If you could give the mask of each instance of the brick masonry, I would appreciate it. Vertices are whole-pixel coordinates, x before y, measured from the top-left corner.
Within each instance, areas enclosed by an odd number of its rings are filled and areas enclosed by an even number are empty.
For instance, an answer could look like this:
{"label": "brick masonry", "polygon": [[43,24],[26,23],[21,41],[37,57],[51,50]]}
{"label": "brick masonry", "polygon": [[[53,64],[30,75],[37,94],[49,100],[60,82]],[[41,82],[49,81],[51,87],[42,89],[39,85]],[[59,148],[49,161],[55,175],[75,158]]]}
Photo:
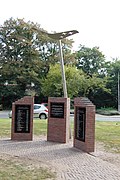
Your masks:
{"label": "brick masonry", "polygon": [[[74,101],[74,143],[73,141],[74,147],[75,147],[80,149],[86,152],[94,152],[95,140],[95,107],[90,100],[84,97],[79,97],[81,98],[75,98]],[[85,109],[85,140],[83,141],[78,138],[76,138],[77,129],[76,125],[77,127],[77,108],[81,108]]]}
{"label": "brick masonry", "polygon": [[[47,136],[47,141],[51,141],[63,143],[67,143],[69,140],[69,136],[70,120],[70,99],[68,98],[56,97],[58,98],[54,97],[52,97],[48,99],[48,112],[49,110],[48,119]],[[64,117],[57,117],[59,113],[57,107],[56,110],[52,107],[54,104],[58,106],[64,104]],[[53,113],[52,115],[52,111],[54,111]],[[56,117],[53,116],[55,115]]]}
{"label": "brick masonry", "polygon": [[[29,96],[26,96],[22,98],[17,101],[15,101],[12,105],[12,119],[11,134],[11,140],[18,140],[22,141],[20,140],[24,141],[29,140],[31,141],[33,138],[33,110],[34,98]],[[15,132],[16,116],[16,107],[19,106],[26,106],[30,107],[30,120],[29,129],[30,129],[28,133],[26,132]]]}

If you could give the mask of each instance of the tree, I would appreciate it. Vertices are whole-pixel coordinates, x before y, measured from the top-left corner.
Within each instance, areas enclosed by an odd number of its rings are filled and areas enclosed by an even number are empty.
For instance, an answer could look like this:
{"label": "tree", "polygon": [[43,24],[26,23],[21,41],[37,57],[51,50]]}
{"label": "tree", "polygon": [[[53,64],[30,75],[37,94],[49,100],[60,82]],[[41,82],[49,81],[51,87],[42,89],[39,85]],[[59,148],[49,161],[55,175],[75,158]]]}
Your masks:
{"label": "tree", "polygon": [[[109,93],[109,91],[106,87],[107,78],[101,79],[103,78],[98,78],[95,74],[91,77],[90,77],[83,72],[84,71],[77,69],[74,65],[74,67],[69,65],[65,65],[65,69],[66,79],[67,85],[68,97],[73,98],[77,96],[86,96],[93,100],[93,98],[92,98],[97,92],[100,89],[105,92]],[[44,95],[56,97],[64,95],[63,94],[63,90],[61,72],[60,65],[58,64],[54,65],[52,65],[45,79],[43,79],[42,91]]]}
{"label": "tree", "polygon": [[109,80],[107,84],[107,87],[111,89],[111,102],[109,103],[113,102],[113,106],[117,108],[118,104],[118,74],[120,71],[120,60],[118,59],[113,59],[107,68],[108,76],[109,76]]}
{"label": "tree", "polygon": [[[78,51],[76,53],[76,66],[78,69],[82,69],[85,72],[86,76],[86,85],[84,90],[84,95],[88,97],[90,99],[99,107],[102,105],[106,104],[107,100],[108,99],[106,98],[111,96],[111,91],[109,87],[107,85],[109,79],[107,74],[107,70],[109,66],[109,62],[107,62],[104,55],[100,51],[98,47],[89,48],[82,45],[80,45],[80,47]],[[80,92],[79,95],[82,95],[83,93]]]}
{"label": "tree", "polygon": [[[41,25],[35,24],[32,22],[25,22],[24,19],[16,19],[11,18],[10,20],[5,21],[3,25],[1,26],[0,27],[0,80],[1,84],[4,84],[7,80],[9,85],[10,84],[15,84],[17,85],[17,89],[15,85],[11,88],[13,89],[11,93],[12,95],[12,92],[16,92],[19,96],[23,96],[26,92],[26,90],[31,88],[31,83],[34,83],[34,89],[36,92],[36,94],[40,95],[41,93],[41,79],[46,76],[49,70],[50,64],[54,64],[59,61],[59,55],[58,57],[59,50],[58,43],[47,36],[44,29],[43,29],[39,26]],[[68,40],[63,40],[63,44],[64,46],[63,51],[67,53],[66,54],[65,57],[69,58],[70,54],[70,49],[72,41]],[[4,85],[1,90],[4,94]],[[6,97],[7,95],[7,90],[6,92]],[[19,89],[19,91],[16,90]]]}
{"label": "tree", "polygon": [[[49,96],[61,97],[63,95],[63,91],[62,78],[60,64],[55,64],[57,65],[52,65],[50,68],[50,70],[47,75],[45,79],[43,79],[42,90],[43,94]],[[76,69],[76,67],[73,67],[69,65],[67,67],[65,64],[65,70],[67,86],[68,96],[72,98],[78,95],[79,89],[82,89],[82,82],[84,78],[84,73],[81,71]]]}
{"label": "tree", "polygon": [[44,72],[43,71],[43,67],[44,63],[40,60],[39,54],[36,47],[37,41],[35,41],[35,34],[33,29],[36,25],[32,23],[26,23],[22,20],[18,19],[17,20],[10,19],[10,20],[5,22],[3,26],[1,27],[0,36],[0,45],[1,49],[0,58],[0,62],[1,72],[0,70],[1,78],[2,82],[5,82],[7,80],[9,84],[15,83],[16,84],[21,87],[21,91],[22,89],[24,94],[27,87],[27,86],[31,84],[31,82],[34,82],[37,87],[37,84],[40,85],[40,78]]}
{"label": "tree", "polygon": [[104,66],[106,62],[105,61],[105,56],[101,53],[103,52],[100,52],[98,47],[89,48],[82,45],[80,45],[80,47],[78,51],[76,53],[76,65],[78,69],[82,69],[86,74],[92,76],[92,74],[96,73],[97,74],[101,75],[105,73],[106,72],[106,68],[105,70]]}

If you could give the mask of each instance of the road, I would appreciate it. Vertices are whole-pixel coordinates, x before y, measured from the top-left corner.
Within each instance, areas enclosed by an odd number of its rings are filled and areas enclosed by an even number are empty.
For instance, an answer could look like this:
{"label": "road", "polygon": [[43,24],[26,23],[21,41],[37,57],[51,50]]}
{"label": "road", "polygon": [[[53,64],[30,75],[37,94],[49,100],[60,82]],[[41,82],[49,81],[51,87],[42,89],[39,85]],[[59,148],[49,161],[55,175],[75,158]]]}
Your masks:
{"label": "road", "polygon": [[0,118],[9,118],[8,115],[10,111],[0,111]]}
{"label": "road", "polygon": [[107,116],[98,114],[96,114],[96,120],[99,121],[119,121],[120,123],[120,115]]}
{"label": "road", "polygon": [[[98,121],[119,121],[120,123],[120,115],[115,115],[117,116],[113,115],[115,116],[108,116],[96,114],[95,118],[97,122]],[[0,118],[8,118],[8,113],[11,111],[0,111]],[[70,115],[72,121],[74,119],[74,115]]]}

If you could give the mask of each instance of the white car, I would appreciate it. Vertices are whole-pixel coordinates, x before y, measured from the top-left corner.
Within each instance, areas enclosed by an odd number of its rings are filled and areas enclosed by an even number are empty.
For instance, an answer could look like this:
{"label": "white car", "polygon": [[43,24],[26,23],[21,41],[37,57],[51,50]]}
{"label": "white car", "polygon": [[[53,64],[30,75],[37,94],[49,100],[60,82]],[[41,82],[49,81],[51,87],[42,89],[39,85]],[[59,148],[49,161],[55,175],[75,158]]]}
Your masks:
{"label": "white car", "polygon": [[42,104],[34,104],[34,118],[47,119],[48,115],[48,109]]}
{"label": "white car", "polygon": [[[42,104],[34,104],[34,110],[33,114],[34,112],[33,116],[34,118],[47,119],[48,117],[48,109]],[[10,111],[9,116],[9,118],[12,118],[12,111]]]}

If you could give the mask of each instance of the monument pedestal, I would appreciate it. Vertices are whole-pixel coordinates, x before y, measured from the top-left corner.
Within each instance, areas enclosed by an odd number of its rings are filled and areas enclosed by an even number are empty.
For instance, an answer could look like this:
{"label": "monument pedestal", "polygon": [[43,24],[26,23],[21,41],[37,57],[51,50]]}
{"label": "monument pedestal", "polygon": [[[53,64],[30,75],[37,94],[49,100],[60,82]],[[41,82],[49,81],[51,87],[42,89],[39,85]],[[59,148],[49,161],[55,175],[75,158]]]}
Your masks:
{"label": "monument pedestal", "polygon": [[48,101],[48,107],[49,111],[48,120],[47,137],[47,141],[52,141],[56,142],[65,143],[69,141],[69,136],[70,120],[70,99],[68,98],[59,98],[53,97],[55,98],[49,98]]}
{"label": "monument pedestal", "polygon": [[12,104],[12,121],[11,136],[11,140],[32,140],[33,138],[33,107],[34,101],[33,97],[27,96],[24,97]]}
{"label": "monument pedestal", "polygon": [[84,97],[80,97],[82,98],[75,98],[74,101],[74,147],[78,148],[86,152],[94,152],[95,134],[95,107],[89,99]]}

